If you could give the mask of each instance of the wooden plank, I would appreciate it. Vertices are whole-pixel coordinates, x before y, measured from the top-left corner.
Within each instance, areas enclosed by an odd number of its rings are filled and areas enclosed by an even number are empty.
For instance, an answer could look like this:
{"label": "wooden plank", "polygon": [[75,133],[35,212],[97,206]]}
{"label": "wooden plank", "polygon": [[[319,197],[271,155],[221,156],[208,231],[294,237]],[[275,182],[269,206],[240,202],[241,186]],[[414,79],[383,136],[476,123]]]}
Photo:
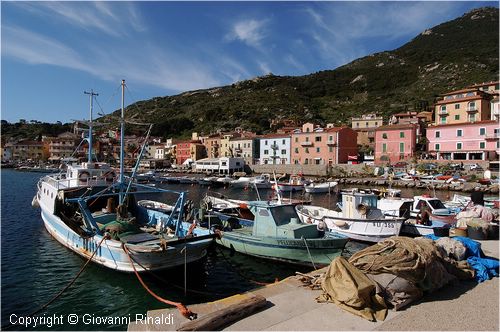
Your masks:
{"label": "wooden plank", "polygon": [[244,299],[239,302],[222,309],[213,312],[195,320],[184,323],[179,327],[178,331],[210,331],[219,330],[228,325],[234,322],[250,315],[256,312],[267,305],[267,300],[261,295],[256,295],[252,297]]}

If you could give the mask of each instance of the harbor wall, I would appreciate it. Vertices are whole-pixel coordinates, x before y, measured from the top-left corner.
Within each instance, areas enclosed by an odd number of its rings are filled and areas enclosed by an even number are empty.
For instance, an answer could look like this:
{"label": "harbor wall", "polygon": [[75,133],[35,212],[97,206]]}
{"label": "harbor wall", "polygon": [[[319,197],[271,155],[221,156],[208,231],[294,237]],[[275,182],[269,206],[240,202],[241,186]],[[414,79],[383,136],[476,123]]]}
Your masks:
{"label": "harbor wall", "polygon": [[261,174],[262,173],[271,173],[276,172],[276,174],[281,174],[285,173],[290,174],[297,174],[301,173],[306,176],[334,176],[332,177],[348,176],[357,173],[361,173],[365,171],[369,172],[373,168],[367,168],[367,166],[363,164],[339,164],[331,166],[325,165],[307,165],[285,164],[266,164],[262,165],[250,165],[252,172]]}

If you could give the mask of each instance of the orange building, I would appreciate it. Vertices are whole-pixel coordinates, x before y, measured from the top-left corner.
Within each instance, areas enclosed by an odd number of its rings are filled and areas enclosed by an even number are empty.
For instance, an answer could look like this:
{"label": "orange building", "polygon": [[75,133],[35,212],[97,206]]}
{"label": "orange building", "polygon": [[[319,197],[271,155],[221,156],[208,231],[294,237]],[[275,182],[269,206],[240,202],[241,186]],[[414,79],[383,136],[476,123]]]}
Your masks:
{"label": "orange building", "polygon": [[489,120],[491,117],[491,100],[494,98],[492,94],[477,87],[474,87],[450,92],[442,95],[442,99],[436,102],[435,107],[435,125],[449,124],[480,121]]}

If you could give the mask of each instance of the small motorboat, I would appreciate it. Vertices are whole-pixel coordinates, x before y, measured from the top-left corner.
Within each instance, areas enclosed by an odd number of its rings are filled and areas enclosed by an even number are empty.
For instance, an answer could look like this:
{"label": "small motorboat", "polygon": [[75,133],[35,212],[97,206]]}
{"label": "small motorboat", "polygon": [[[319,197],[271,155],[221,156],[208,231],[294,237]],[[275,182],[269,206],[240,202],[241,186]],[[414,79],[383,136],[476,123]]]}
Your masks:
{"label": "small motorboat", "polygon": [[336,187],[338,183],[335,181],[329,181],[331,182],[319,183],[311,183],[307,185],[304,186],[305,192],[308,193],[325,193],[332,192]]}

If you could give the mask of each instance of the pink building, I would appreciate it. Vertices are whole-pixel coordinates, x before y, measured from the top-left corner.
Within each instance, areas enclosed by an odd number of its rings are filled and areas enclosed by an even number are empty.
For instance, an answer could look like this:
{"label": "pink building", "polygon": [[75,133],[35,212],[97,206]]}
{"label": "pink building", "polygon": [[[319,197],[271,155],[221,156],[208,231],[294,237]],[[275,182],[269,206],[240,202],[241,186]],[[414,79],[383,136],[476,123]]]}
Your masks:
{"label": "pink building", "polygon": [[324,128],[317,126],[316,127],[311,123],[305,123],[301,129],[296,129],[291,135],[291,155],[292,163],[306,165],[314,164],[319,165],[330,165],[342,163],[347,163],[349,155],[357,155],[358,151],[357,146],[357,132],[348,127],[336,127],[328,126]]}
{"label": "pink building", "polygon": [[498,160],[498,156],[500,152],[500,142],[499,144],[500,133],[499,122],[489,120],[487,121],[480,121],[472,123],[466,123],[442,125],[436,125],[427,128],[428,150],[429,154],[434,155],[437,160]]}
{"label": "pink building", "polygon": [[381,164],[389,162],[392,163],[407,160],[415,155],[415,151],[416,149],[418,124],[396,124],[394,125],[388,125],[377,128],[375,135],[375,163]]}

